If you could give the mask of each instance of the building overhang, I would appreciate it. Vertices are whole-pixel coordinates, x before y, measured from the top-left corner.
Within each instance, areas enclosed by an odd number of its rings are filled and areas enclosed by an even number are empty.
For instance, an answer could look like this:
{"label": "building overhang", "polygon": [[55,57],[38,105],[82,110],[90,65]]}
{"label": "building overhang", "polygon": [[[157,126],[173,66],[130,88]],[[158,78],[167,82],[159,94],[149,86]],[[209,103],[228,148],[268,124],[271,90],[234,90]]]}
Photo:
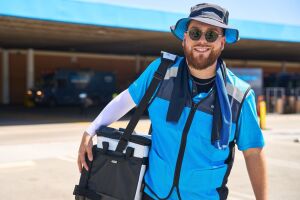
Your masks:
{"label": "building overhang", "polygon": [[[158,55],[161,50],[175,53],[182,54],[181,42],[174,37],[170,32],[141,30],[111,27],[106,27],[91,25],[85,25],[48,21],[28,19],[13,17],[1,17],[0,18],[0,48],[12,48],[25,49],[30,48],[44,50],[66,51],[75,52],[85,52],[111,54],[138,55]],[[227,45],[223,54],[224,58],[235,59],[245,59],[287,61],[300,61],[300,42],[294,42],[246,39],[242,39],[235,44]]]}

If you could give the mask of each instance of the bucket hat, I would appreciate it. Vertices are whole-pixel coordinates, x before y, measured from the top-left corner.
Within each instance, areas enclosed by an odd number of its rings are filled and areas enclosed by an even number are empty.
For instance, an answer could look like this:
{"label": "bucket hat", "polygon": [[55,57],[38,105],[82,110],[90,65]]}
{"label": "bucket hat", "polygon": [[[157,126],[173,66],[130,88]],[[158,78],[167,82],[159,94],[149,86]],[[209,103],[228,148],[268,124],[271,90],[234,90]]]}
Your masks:
{"label": "bucket hat", "polygon": [[171,26],[171,31],[178,39],[183,40],[184,34],[187,30],[189,22],[192,20],[194,20],[207,24],[222,28],[225,30],[225,34],[226,42],[229,43],[234,43],[238,41],[239,39],[239,32],[237,29],[229,27],[228,25],[228,21],[229,13],[226,9],[221,7],[217,5],[207,3],[203,3],[192,7],[191,10],[189,17],[180,19],[179,19],[176,24],[177,25]]}

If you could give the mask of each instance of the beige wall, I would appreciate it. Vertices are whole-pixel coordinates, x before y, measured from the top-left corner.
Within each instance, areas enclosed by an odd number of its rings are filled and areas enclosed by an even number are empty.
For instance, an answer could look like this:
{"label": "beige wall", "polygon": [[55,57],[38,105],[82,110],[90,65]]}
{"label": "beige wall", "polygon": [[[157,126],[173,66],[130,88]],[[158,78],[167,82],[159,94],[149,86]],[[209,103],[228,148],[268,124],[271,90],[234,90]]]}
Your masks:
{"label": "beige wall", "polygon": [[3,68],[2,64],[2,60],[3,52],[0,51],[0,103],[1,101],[0,105],[2,102],[2,97],[3,99],[2,92],[2,86],[3,88],[2,81],[2,66]]}
{"label": "beige wall", "polygon": [[254,62],[252,61],[249,61],[249,63],[239,60],[240,61],[229,60],[227,61],[225,60],[228,67],[234,66],[232,67],[237,68],[262,68],[263,70],[264,75],[267,75],[273,73],[279,73],[284,71],[290,73],[300,73],[300,64],[298,63],[287,63],[285,69],[283,69],[282,64],[281,62],[271,62],[255,61],[254,60],[255,64],[251,64]]}
{"label": "beige wall", "polygon": [[[120,60],[109,58],[84,58],[80,57],[72,60],[71,56],[38,55],[34,55],[34,59],[35,83],[43,74],[51,72],[61,68],[68,69],[93,69],[101,71],[109,71],[115,73],[117,82],[116,84],[119,91],[126,89],[133,80],[137,77],[136,68],[136,59],[124,59]],[[26,92],[27,57],[26,54],[22,54],[10,53],[9,59],[10,77],[10,104],[22,104],[24,101],[24,95]],[[140,70],[138,74],[142,72],[151,61],[141,60]],[[2,91],[1,87],[0,91]]]}
{"label": "beige wall", "polygon": [[9,87],[10,95],[10,104],[22,104],[24,100],[24,96],[26,91],[26,67],[27,61],[26,63],[27,58],[25,54],[19,54],[21,53],[14,54],[10,53],[9,56],[9,83],[10,89]]}
{"label": "beige wall", "polygon": [[300,73],[300,67],[294,68],[296,67],[287,67],[286,70],[286,72],[296,73]]}
{"label": "beige wall", "polygon": [[[141,56],[140,63],[140,67],[137,73],[136,65],[137,64],[134,56],[125,58],[123,57],[118,58],[118,57],[102,57],[91,56],[89,57],[79,56],[75,58],[68,55],[63,56],[58,54],[48,55],[37,52],[34,57],[35,83],[43,74],[55,71],[55,70],[60,68],[75,69],[93,69],[101,71],[106,71],[115,72],[117,84],[117,89],[121,91],[127,88],[132,81],[136,79],[141,72],[143,72],[146,67],[152,61]],[[10,88],[9,87],[10,95],[10,104],[22,104],[24,100],[24,95],[26,92],[27,57],[25,52],[19,53],[12,52],[9,54],[9,58]],[[262,68],[265,75],[272,73],[277,73],[282,71],[282,68],[277,66],[270,66]],[[2,53],[0,59],[0,97],[2,101]],[[287,66],[285,70],[292,73],[300,73],[300,67],[291,67]],[[259,66],[255,65],[247,65],[247,68],[256,68]],[[238,67],[240,63],[228,63]]]}

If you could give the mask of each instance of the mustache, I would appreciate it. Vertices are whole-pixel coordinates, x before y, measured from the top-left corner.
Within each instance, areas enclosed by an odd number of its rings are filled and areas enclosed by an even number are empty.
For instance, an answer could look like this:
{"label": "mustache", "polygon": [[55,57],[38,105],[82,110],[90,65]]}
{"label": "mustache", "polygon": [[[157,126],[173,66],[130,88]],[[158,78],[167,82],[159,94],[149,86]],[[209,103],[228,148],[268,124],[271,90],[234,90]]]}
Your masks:
{"label": "mustache", "polygon": [[197,47],[204,48],[211,48],[211,46],[205,45],[194,45],[193,48],[199,48]]}

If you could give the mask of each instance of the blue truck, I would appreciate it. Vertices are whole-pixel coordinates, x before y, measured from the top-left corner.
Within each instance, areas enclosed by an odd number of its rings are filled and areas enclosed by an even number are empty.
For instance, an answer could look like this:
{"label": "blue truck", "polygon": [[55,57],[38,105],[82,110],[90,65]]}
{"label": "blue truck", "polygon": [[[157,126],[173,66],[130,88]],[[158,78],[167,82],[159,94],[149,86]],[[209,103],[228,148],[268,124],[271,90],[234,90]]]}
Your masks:
{"label": "blue truck", "polygon": [[35,87],[27,91],[27,98],[36,105],[46,105],[50,106],[61,105],[82,105],[86,106],[93,105],[102,105],[108,103],[112,99],[113,95],[116,91],[116,79],[114,74],[110,72],[104,72],[92,70],[73,70],[61,69],[55,71],[55,72],[43,75],[37,83]]}

